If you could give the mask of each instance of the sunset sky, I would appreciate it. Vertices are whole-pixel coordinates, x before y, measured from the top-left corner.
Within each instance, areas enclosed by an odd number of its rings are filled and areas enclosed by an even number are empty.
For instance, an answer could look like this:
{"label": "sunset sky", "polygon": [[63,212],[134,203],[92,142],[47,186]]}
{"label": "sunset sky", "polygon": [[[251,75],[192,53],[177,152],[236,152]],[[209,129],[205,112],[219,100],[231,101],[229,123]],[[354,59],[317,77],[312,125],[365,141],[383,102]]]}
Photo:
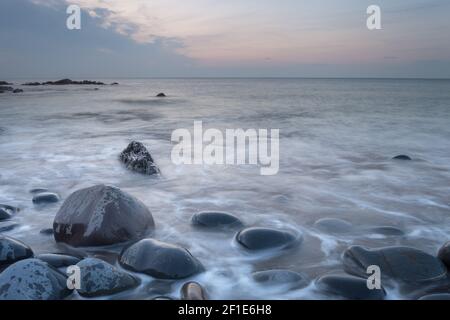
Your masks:
{"label": "sunset sky", "polygon": [[[182,0],[0,0],[0,73],[3,78],[22,77],[182,77],[188,76],[267,77],[427,77],[450,78],[450,0],[320,0]],[[71,31],[66,28],[67,4],[78,4],[82,9],[82,30]],[[370,31],[366,28],[366,8],[373,3],[382,8],[382,30]]]}

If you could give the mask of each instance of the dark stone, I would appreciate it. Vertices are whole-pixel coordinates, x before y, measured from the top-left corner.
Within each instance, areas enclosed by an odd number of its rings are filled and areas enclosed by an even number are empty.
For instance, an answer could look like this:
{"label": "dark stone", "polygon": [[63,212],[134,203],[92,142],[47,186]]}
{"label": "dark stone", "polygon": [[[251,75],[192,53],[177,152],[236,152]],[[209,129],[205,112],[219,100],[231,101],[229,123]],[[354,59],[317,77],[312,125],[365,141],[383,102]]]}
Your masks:
{"label": "dark stone", "polygon": [[138,239],[144,237],[150,230],[154,229],[154,221],[151,213],[141,201],[113,186],[101,185],[79,190],[75,192],[67,198],[56,215],[53,225],[54,234],[56,242],[64,242],[73,246],[91,246],[108,245]]}
{"label": "dark stone", "polygon": [[110,84],[114,86],[115,85],[119,85],[119,83],[118,82],[114,82]]}
{"label": "dark stone", "polygon": [[268,270],[256,272],[252,274],[253,280],[265,286],[284,286],[289,287],[290,290],[294,289],[298,289],[306,287],[310,282],[307,276],[293,271],[287,270]]}
{"label": "dark stone", "polygon": [[33,252],[31,248],[24,243],[18,240],[5,236],[0,236],[0,269],[5,267],[18,261],[32,257],[33,257]]}
{"label": "dark stone", "polygon": [[438,258],[443,261],[443,263],[448,267],[446,268],[450,268],[450,241],[446,243],[440,248],[440,249],[438,253]]}
{"label": "dark stone", "polygon": [[19,224],[13,222],[7,221],[5,221],[0,223],[0,233],[10,231],[19,226]]}
{"label": "dark stone", "polygon": [[435,301],[442,300],[450,300],[450,294],[448,293],[443,293],[439,294],[432,294],[424,296],[418,299],[421,300],[431,300]]}
{"label": "dark stone", "polygon": [[407,161],[412,160],[409,156],[405,155],[400,155],[393,157],[393,160],[405,160]]}
{"label": "dark stone", "polygon": [[81,275],[81,288],[76,290],[80,295],[88,297],[94,297],[98,296],[109,295],[130,289],[136,287],[139,283],[138,279],[127,273],[122,271],[107,263],[101,260],[93,258],[88,258],[79,262],[77,265],[80,269]]}
{"label": "dark stone", "polygon": [[201,212],[193,215],[191,221],[193,225],[198,227],[213,228],[233,229],[242,227],[243,223],[239,219],[233,215],[227,213],[219,212]]}
{"label": "dark stone", "polygon": [[49,235],[53,235],[54,233],[53,228],[46,228],[48,229],[44,229],[40,230],[40,234]]}
{"label": "dark stone", "polygon": [[158,174],[160,173],[160,171],[154,162],[150,154],[143,144],[139,142],[134,141],[129,144],[125,150],[123,150],[119,157],[122,162],[126,165],[127,169],[140,173],[149,175]]}
{"label": "dark stone", "polygon": [[56,268],[66,267],[74,265],[75,265],[82,260],[76,257],[67,255],[59,254],[47,253],[49,254],[41,254],[36,256],[36,258],[46,262],[50,265]]}
{"label": "dark stone", "polygon": [[181,279],[186,278],[203,271],[204,269],[201,263],[185,248],[151,239],[144,239],[125,249],[120,255],[119,262],[125,268],[137,272],[145,273],[155,278],[164,279]]}
{"label": "dark stone", "polygon": [[75,81],[68,79],[60,79],[62,80],[53,81],[49,81],[41,83],[37,82],[33,82],[25,83],[22,85],[31,86],[50,85],[106,85],[102,82],[85,80],[81,81]]}
{"label": "dark stone", "polygon": [[8,83],[7,81],[0,81],[0,86],[5,86],[12,85],[12,83]]}
{"label": "dark stone", "polygon": [[51,203],[55,203],[59,201],[60,200],[59,196],[55,193],[48,192],[44,192],[42,193],[38,193],[33,197],[32,201],[36,204]]}
{"label": "dark stone", "polygon": [[27,82],[29,83],[25,83],[21,85],[28,86],[38,86],[42,85],[41,83],[37,82]]}
{"label": "dark stone", "polygon": [[13,215],[19,211],[19,209],[11,206],[5,205],[0,204],[0,221],[6,220],[11,218]]}
{"label": "dark stone", "polygon": [[48,189],[44,188],[36,188],[29,191],[29,192],[33,194],[44,193],[49,191]]}
{"label": "dark stone", "polygon": [[14,88],[13,93],[22,93],[25,91],[22,89],[15,89]]}
{"label": "dark stone", "polygon": [[352,228],[352,224],[344,220],[335,218],[324,218],[317,220],[314,224],[315,227],[320,230],[329,233],[341,234],[350,232]]}
{"label": "dark stone", "polygon": [[162,93],[160,93],[155,96],[157,97],[167,97],[166,94]]}
{"label": "dark stone", "polygon": [[64,274],[61,273],[41,260],[35,259],[27,259],[18,262],[10,266],[0,274],[0,300],[60,300],[67,296],[72,292],[67,287],[67,280]]}
{"label": "dark stone", "polygon": [[295,235],[293,232],[268,228],[253,227],[251,228],[244,229],[237,234],[236,237],[237,242],[244,247],[249,250],[257,250],[280,249],[285,249],[293,247],[301,243],[303,237],[301,233]]}
{"label": "dark stone", "polygon": [[14,90],[13,87],[5,86],[0,86],[0,91],[4,91],[3,92],[7,91],[12,92]]}
{"label": "dark stone", "polygon": [[414,283],[418,283],[428,281],[440,280],[446,277],[447,271],[444,264],[437,258],[415,248],[403,247],[389,247],[377,249],[369,249],[359,246],[352,246],[345,251],[343,256],[344,268],[348,273],[363,277],[367,276],[367,267],[371,265],[376,265],[380,267],[382,276],[405,282]]}
{"label": "dark stone", "polygon": [[370,290],[367,285],[367,280],[362,278],[346,275],[325,275],[317,280],[316,284],[319,289],[326,292],[342,297],[346,299],[355,300],[381,300],[385,298],[386,294],[384,288]]}
{"label": "dark stone", "polygon": [[374,227],[369,229],[369,233],[370,232],[387,236],[404,236],[405,234],[403,231],[395,227],[387,226],[381,226],[379,227]]}
{"label": "dark stone", "polygon": [[181,300],[188,300],[192,301],[197,300],[207,300],[207,296],[206,292],[202,286],[199,283],[195,282],[186,282],[182,287],[180,291],[181,295]]}

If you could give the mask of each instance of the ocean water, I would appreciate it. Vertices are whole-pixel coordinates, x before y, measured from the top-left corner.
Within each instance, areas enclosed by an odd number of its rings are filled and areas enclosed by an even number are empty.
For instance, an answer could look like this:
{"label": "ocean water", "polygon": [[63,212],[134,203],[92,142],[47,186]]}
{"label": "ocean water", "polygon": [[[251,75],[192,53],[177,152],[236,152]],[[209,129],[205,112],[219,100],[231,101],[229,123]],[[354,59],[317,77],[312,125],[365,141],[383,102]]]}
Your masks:
{"label": "ocean water", "polygon": [[[321,275],[342,270],[341,254],[349,245],[356,244],[374,248],[393,245],[413,246],[434,255],[450,234],[450,80],[295,79],[119,79],[120,86],[103,86],[96,90],[91,86],[64,86],[24,87],[24,94],[0,94],[0,203],[16,206],[22,210],[7,224],[16,223],[16,228],[2,233],[21,240],[30,245],[36,253],[68,251],[66,247],[56,244],[51,236],[40,234],[41,229],[50,227],[61,203],[34,206],[30,189],[45,188],[60,194],[63,200],[78,189],[102,183],[115,185],[141,199],[152,212],[157,225],[153,238],[187,247],[205,266],[207,272],[192,278],[204,285],[212,299],[313,299],[330,298],[315,287],[314,280]],[[249,165],[229,166],[173,165],[170,156],[173,145],[170,140],[172,131],[179,128],[193,129],[194,121],[202,120],[205,128],[280,129],[280,170],[276,176],[260,176],[258,167]],[[233,233],[201,231],[190,226],[190,218],[195,212],[206,211],[230,211],[250,226],[264,226],[293,229],[304,233],[304,241],[297,249],[274,255],[248,254],[236,245]],[[163,173],[159,178],[144,176],[127,171],[118,160],[118,155],[131,140],[139,140],[146,145]],[[307,288],[291,291],[283,287],[267,288],[251,281],[251,272],[277,268],[306,273],[312,282]],[[184,282],[163,283],[139,274],[143,284],[135,289],[105,299],[148,299],[160,295],[179,297],[179,289]],[[315,229],[314,222],[324,217],[340,218],[353,223],[351,231],[340,236]],[[121,246],[82,249],[90,255],[114,258]],[[404,231],[405,236],[385,236],[368,230],[378,226],[394,226]],[[387,287],[390,299],[407,299],[409,294]],[[408,153],[414,161],[392,161],[392,156]],[[163,91],[169,96],[161,100],[153,96]],[[105,79],[110,83],[118,79]],[[80,299],[76,294],[69,298]]]}

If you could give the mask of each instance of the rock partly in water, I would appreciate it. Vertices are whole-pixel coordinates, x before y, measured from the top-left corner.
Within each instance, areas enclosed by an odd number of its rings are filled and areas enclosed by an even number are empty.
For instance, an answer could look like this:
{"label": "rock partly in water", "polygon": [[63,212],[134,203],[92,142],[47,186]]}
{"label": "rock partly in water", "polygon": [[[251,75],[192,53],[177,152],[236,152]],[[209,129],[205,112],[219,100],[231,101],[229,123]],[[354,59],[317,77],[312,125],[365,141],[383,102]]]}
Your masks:
{"label": "rock partly in water", "polygon": [[294,232],[269,228],[255,227],[242,229],[236,236],[236,240],[240,245],[249,250],[259,250],[282,249],[286,249],[294,247],[298,245],[302,242],[303,237],[301,233],[294,234]]}
{"label": "rock partly in water", "polygon": [[346,275],[325,275],[317,280],[316,285],[319,289],[325,292],[342,297],[346,299],[355,300],[381,300],[385,298],[386,294],[385,288],[377,289],[369,289],[367,284],[367,280],[362,278]]}
{"label": "rock partly in water", "polygon": [[0,233],[10,231],[19,226],[19,224],[9,221],[2,221],[4,222],[0,222]]}
{"label": "rock partly in water", "polygon": [[151,213],[141,201],[113,186],[101,185],[79,190],[75,192],[67,198],[56,215],[53,225],[54,234],[56,242],[64,242],[73,246],[91,246],[108,245],[138,239],[144,237],[148,232],[154,228],[154,221]]}
{"label": "rock partly in water", "polygon": [[405,160],[407,161],[412,160],[409,156],[405,155],[400,155],[393,157],[393,160]]}
{"label": "rock partly in water", "polygon": [[31,189],[29,192],[33,194],[44,193],[49,191],[48,189],[44,188],[33,188],[35,189]]}
{"label": "rock partly in water", "polygon": [[43,261],[56,268],[66,267],[74,265],[76,265],[81,259],[76,257],[62,254],[47,253],[49,254],[41,254],[36,256],[36,258]]}
{"label": "rock partly in water", "polygon": [[368,229],[369,232],[386,236],[403,236],[406,234],[400,229],[395,227],[387,226],[378,226],[380,227],[375,227]]}
{"label": "rock partly in water", "polygon": [[420,298],[418,299],[420,300],[430,300],[434,301],[443,300],[450,300],[450,294],[448,293],[443,293],[439,294],[432,294],[424,296]]}
{"label": "rock partly in water", "polygon": [[0,269],[4,268],[20,260],[26,259],[32,257],[33,257],[33,252],[31,248],[24,243],[18,240],[5,236],[0,236]]}
{"label": "rock partly in water", "polygon": [[184,300],[188,300],[192,301],[197,300],[207,300],[207,296],[206,291],[199,283],[195,282],[186,282],[182,287],[180,291],[181,299]]}
{"label": "rock partly in water", "polygon": [[342,234],[350,232],[352,228],[352,224],[344,220],[336,218],[323,218],[318,220],[314,223],[314,227],[322,231],[329,233],[338,234]]}
{"label": "rock partly in water", "polygon": [[446,243],[439,249],[438,255],[438,257],[450,270],[450,241]]}
{"label": "rock partly in water", "polygon": [[41,82],[43,83],[35,82],[31,82],[25,83],[22,85],[29,86],[52,85],[104,85],[104,83],[102,82],[86,80],[78,81],[74,81],[70,79],[60,79],[62,80],[53,81]]}
{"label": "rock partly in water", "polygon": [[110,84],[113,86],[118,85],[120,84],[118,82],[114,82]]}
{"label": "rock partly in water", "polygon": [[185,248],[151,239],[144,239],[125,249],[121,254],[119,260],[120,264],[125,268],[137,272],[144,273],[156,278],[163,279],[181,279],[189,277],[204,271],[202,264]]}
{"label": "rock partly in water", "polygon": [[372,265],[376,265],[380,267],[382,276],[403,282],[416,283],[441,280],[446,277],[447,271],[444,264],[437,258],[415,248],[403,247],[389,247],[377,249],[369,249],[359,246],[352,246],[345,251],[343,256],[344,268],[348,273],[363,277],[367,277],[367,268]]}
{"label": "rock partly in water", "polygon": [[201,212],[193,215],[191,221],[194,226],[198,227],[218,229],[234,229],[243,227],[243,224],[238,218],[231,214],[222,212]]}
{"label": "rock partly in water", "polygon": [[22,93],[25,91],[22,89],[15,89],[14,88],[13,93]]}
{"label": "rock partly in water", "polygon": [[86,258],[78,263],[77,265],[80,269],[81,277],[81,288],[76,290],[80,295],[88,297],[94,297],[98,296],[109,295],[130,289],[135,287],[140,283],[137,279],[131,275],[118,269],[111,265],[101,260],[93,258]]}
{"label": "rock partly in water", "polygon": [[148,175],[152,175],[161,173],[159,169],[154,162],[149,152],[142,143],[134,141],[129,144],[125,150],[123,150],[119,157],[122,162],[126,165],[127,169],[140,173]]}
{"label": "rock partly in water", "polygon": [[165,93],[160,93],[155,96],[157,97],[167,97]]}
{"label": "rock partly in water", "polygon": [[10,266],[0,274],[0,300],[58,300],[63,299],[71,293],[67,286],[67,280],[66,276],[46,263],[38,259],[28,259],[17,262]]}
{"label": "rock partly in water", "polygon": [[253,273],[252,276],[254,281],[261,284],[265,286],[282,286],[287,288],[290,290],[303,288],[307,286],[310,282],[307,276],[303,274],[296,272],[288,270],[267,270]]}
{"label": "rock partly in water", "polygon": [[48,192],[43,192],[41,193],[36,193],[32,200],[34,202],[32,203],[38,204],[51,203],[55,203],[59,201],[61,199],[60,198],[56,193]]}
{"label": "rock partly in water", "polygon": [[13,90],[13,87],[5,86],[0,86],[0,91],[3,92],[13,92],[14,88]]}
{"label": "rock partly in water", "polygon": [[7,205],[0,204],[0,221],[6,220],[11,218],[11,217],[19,211],[19,209],[11,206]]}
{"label": "rock partly in water", "polygon": [[54,233],[53,228],[48,228],[40,230],[40,234],[47,235],[53,235]]}
{"label": "rock partly in water", "polygon": [[8,83],[7,81],[0,81],[0,86],[5,86],[12,85],[12,83]]}

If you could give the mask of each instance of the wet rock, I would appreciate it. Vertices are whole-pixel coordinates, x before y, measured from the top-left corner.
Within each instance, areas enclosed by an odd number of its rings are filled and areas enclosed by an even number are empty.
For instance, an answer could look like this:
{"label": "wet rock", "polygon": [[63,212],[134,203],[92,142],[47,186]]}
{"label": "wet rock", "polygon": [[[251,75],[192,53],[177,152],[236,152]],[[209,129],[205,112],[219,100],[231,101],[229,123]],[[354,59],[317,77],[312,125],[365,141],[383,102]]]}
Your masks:
{"label": "wet rock", "polygon": [[82,260],[76,257],[67,255],[59,254],[47,253],[49,254],[41,254],[36,256],[36,258],[43,261],[56,268],[66,267],[74,265],[75,265]]}
{"label": "wet rock", "polygon": [[113,86],[118,85],[120,84],[118,82],[114,82],[110,84]]}
{"label": "wet rock", "polygon": [[18,262],[10,266],[0,274],[0,300],[60,300],[67,296],[72,292],[67,287],[66,276],[39,259],[27,259]]}
{"label": "wet rock", "polygon": [[395,227],[387,226],[381,226],[377,227],[374,227],[369,229],[368,231],[374,233],[383,235],[388,236],[404,236],[405,234],[403,231]]}
{"label": "wet rock", "polygon": [[405,155],[400,155],[393,157],[393,160],[405,160],[407,161],[412,160],[409,156]]}
{"label": "wet rock", "polygon": [[162,93],[160,93],[155,96],[157,97],[167,97],[166,94]]}
{"label": "wet rock", "polygon": [[239,228],[243,226],[243,224],[238,218],[231,214],[220,212],[201,212],[193,215],[191,221],[194,226],[201,227],[209,228],[226,229],[232,229]]}
{"label": "wet rock", "polygon": [[381,300],[385,298],[386,294],[384,288],[372,290],[368,288],[366,279],[356,277],[347,275],[325,275],[318,279],[316,285],[320,290],[342,297],[346,299],[355,300]]}
{"label": "wet rock", "polygon": [[38,193],[32,198],[33,203],[38,204],[51,203],[55,203],[59,201],[60,200],[59,196],[55,193],[47,192],[41,192],[43,193]]}
{"label": "wet rock", "polygon": [[48,228],[40,230],[40,234],[47,235],[53,235],[54,233],[53,229],[51,228]]}
{"label": "wet rock", "polygon": [[36,189],[31,189],[29,192],[33,194],[44,193],[49,191],[48,189],[44,188],[34,188]]}
{"label": "wet rock", "polygon": [[38,86],[42,85],[41,83],[37,82],[28,82],[26,83],[21,84],[24,86]]}
{"label": "wet rock", "polygon": [[268,270],[256,272],[252,274],[253,280],[265,286],[285,286],[290,289],[298,289],[306,287],[310,282],[307,276],[293,271],[287,270]]}
{"label": "wet rock", "polygon": [[352,228],[352,224],[344,220],[336,218],[323,218],[318,220],[314,223],[314,227],[322,231],[329,233],[341,234],[350,232]]}
{"label": "wet rock", "polygon": [[424,252],[414,248],[404,247],[389,247],[377,249],[369,249],[359,246],[352,246],[345,251],[343,256],[344,268],[346,272],[362,277],[367,276],[367,267],[371,265],[376,265],[380,267],[382,276],[405,282],[414,283],[429,281],[436,281],[445,278],[447,271],[444,264],[438,259]]}
{"label": "wet rock", "polygon": [[0,81],[0,86],[5,86],[12,85],[12,83],[8,83],[7,81]]}
{"label": "wet rock", "polygon": [[204,269],[201,263],[185,248],[151,239],[144,239],[130,246],[123,251],[120,256],[119,261],[124,268],[137,272],[145,273],[153,277],[161,279],[181,279],[186,278],[203,271]]}
{"label": "wet rock", "polygon": [[120,160],[126,165],[127,169],[140,173],[148,175],[159,174],[160,172],[159,168],[155,164],[150,154],[143,144],[139,142],[133,141],[127,147],[120,155]]}
{"label": "wet rock", "polygon": [[22,89],[14,89],[13,92],[13,93],[17,94],[15,93],[22,93],[25,91]]}
{"label": "wet rock", "polygon": [[448,267],[446,268],[450,268],[450,241],[446,243],[440,248],[440,249],[438,253],[438,258],[443,261],[443,263]]}
{"label": "wet rock", "polygon": [[32,257],[33,257],[33,252],[31,248],[24,243],[18,240],[5,236],[0,236],[0,269],[5,267],[18,261]]}
{"label": "wet rock", "polygon": [[0,86],[0,91],[7,92],[5,91],[12,92],[14,89],[12,87],[6,86]]}
{"label": "wet rock", "polygon": [[18,227],[20,225],[18,224],[13,222],[7,221],[2,221],[4,222],[0,222],[0,233],[10,231]]}
{"label": "wet rock", "polygon": [[0,204],[0,221],[7,220],[9,219],[15,214],[19,211],[19,209],[11,206],[5,205]]}
{"label": "wet rock", "polygon": [[443,293],[439,294],[432,294],[424,296],[418,299],[421,300],[431,300],[435,301],[440,300],[450,300],[450,294],[448,293]]}
{"label": "wet rock", "polygon": [[237,234],[236,237],[237,242],[245,248],[249,250],[257,250],[280,249],[285,249],[293,247],[300,244],[303,238],[302,234],[294,234],[293,232],[268,228],[254,227],[244,229]]}
{"label": "wet rock", "polygon": [[101,185],[79,190],[75,192],[67,198],[56,215],[53,225],[54,234],[56,242],[64,242],[73,246],[91,246],[108,245],[138,239],[144,237],[148,232],[154,228],[154,221],[151,213],[141,201],[113,186]]}
{"label": "wet rock", "polygon": [[70,79],[60,79],[62,80],[53,81],[41,82],[43,83],[35,82],[31,82],[25,83],[22,85],[29,86],[52,85],[106,85],[102,82],[86,80],[80,81],[74,81]]}
{"label": "wet rock", "polygon": [[77,265],[80,269],[81,275],[81,288],[76,290],[80,295],[88,297],[94,297],[98,296],[109,295],[130,289],[135,287],[140,283],[137,279],[131,275],[118,269],[111,265],[101,260],[93,258],[87,258],[78,263]]}
{"label": "wet rock", "polygon": [[205,290],[199,283],[195,282],[186,282],[182,287],[180,291],[181,293],[181,299],[184,300],[207,300],[207,295]]}

